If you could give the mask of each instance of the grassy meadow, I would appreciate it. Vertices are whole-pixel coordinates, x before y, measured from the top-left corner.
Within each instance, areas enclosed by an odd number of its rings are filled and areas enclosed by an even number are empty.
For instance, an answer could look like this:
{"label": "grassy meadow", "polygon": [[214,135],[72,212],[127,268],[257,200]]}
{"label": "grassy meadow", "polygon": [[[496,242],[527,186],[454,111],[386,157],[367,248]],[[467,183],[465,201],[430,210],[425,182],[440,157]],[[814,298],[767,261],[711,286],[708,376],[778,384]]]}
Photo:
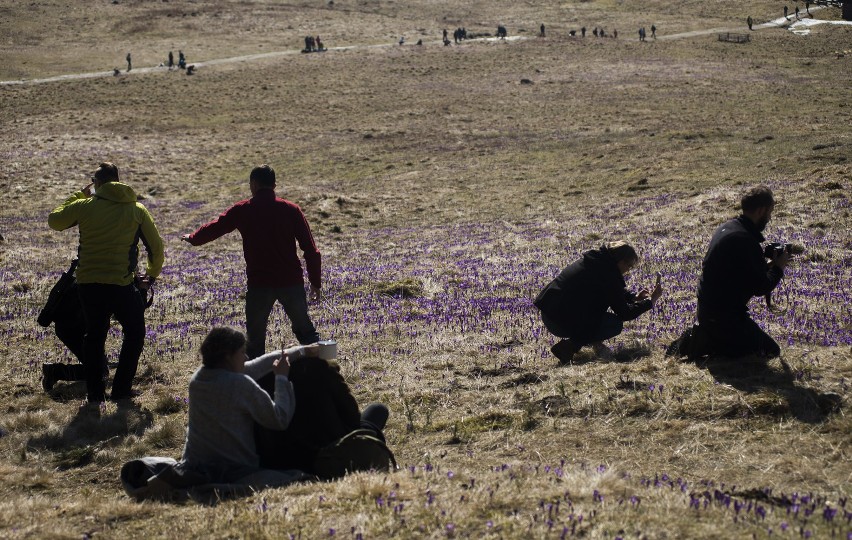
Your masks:
{"label": "grassy meadow", "polygon": [[[852,26],[817,25],[804,37],[780,27],[751,31],[748,44],[722,43],[710,29],[747,33],[746,15],[762,22],[782,16],[783,3],[765,0],[739,2],[598,0],[554,2],[390,0],[1,1],[0,82],[0,120],[0,374],[0,534],[5,538],[768,538],[852,538],[852,424],[848,410],[852,380],[852,162]],[[244,326],[244,266],[238,233],[197,249],[178,239],[248,194],[248,172],[262,162],[278,171],[278,194],[302,206],[323,257],[324,299],[310,309],[320,334],[339,341],[341,368],[360,404],[382,400],[392,409],[386,436],[401,468],[393,474],[356,474],[334,483],[299,484],[212,506],[134,503],[122,490],[117,473],[124,462],[145,455],[180,457],[185,433],[187,382],[199,363],[197,349],[211,325]],[[41,362],[72,360],[57,338],[34,322],[48,291],[75,253],[78,231],[51,232],[46,216],[105,160],[114,161],[150,210],[166,243],[166,263],[147,317],[148,336],[136,380],[137,407],[120,410],[110,403],[99,421],[77,413],[86,391],[82,383],[58,383],[50,394],[40,388]],[[776,292],[777,313],[754,299],[752,316],[783,345],[781,361],[692,364],[664,356],[665,346],[692,322],[700,262],[715,226],[736,214],[740,191],[760,181],[770,185],[780,200],[765,236],[805,245]],[[664,298],[613,342],[615,361],[600,361],[584,348],[571,366],[559,367],[531,298],[579,253],[618,237],[632,242],[644,259],[627,284],[647,288],[657,270],[663,274]],[[501,22],[516,41],[473,40],[443,47],[441,29],[493,34]],[[272,314],[267,350],[295,341],[280,306]],[[181,49],[197,74],[153,68]],[[298,55],[307,33],[343,50]],[[72,75],[123,69],[126,52],[133,52],[133,72],[87,78]],[[842,395],[844,407],[830,412],[820,396],[827,391]],[[637,29],[657,25],[659,39],[639,43]],[[264,58],[204,65],[208,61],[266,53]],[[107,343],[114,361],[121,333],[116,325]],[[618,39],[592,37],[593,27],[619,31]],[[840,19],[839,8],[813,11],[816,18]],[[67,81],[26,82],[64,74]],[[587,38],[567,36],[585,25]]]}

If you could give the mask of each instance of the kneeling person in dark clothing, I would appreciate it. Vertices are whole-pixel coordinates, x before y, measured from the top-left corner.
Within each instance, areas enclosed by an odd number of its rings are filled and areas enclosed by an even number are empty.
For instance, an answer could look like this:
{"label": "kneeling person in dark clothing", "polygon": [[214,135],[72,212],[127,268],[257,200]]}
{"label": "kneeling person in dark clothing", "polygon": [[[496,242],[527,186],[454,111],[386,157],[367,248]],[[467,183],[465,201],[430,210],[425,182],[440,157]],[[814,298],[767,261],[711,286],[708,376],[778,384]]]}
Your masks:
{"label": "kneeling person in dark clothing", "polygon": [[697,296],[698,310],[697,317],[703,342],[708,349],[700,353],[736,357],[753,354],[769,358],[780,356],[780,346],[750,318],[747,304],[752,297],[768,295],[779,283],[791,255],[785,250],[778,254],[767,264],[761,244],[764,240],[762,232],[770,220],[774,207],[772,190],[762,185],[750,189],[741,199],[742,214],[718,227],[713,236],[702,264],[702,273],[699,283]]}
{"label": "kneeling person in dark clothing", "polygon": [[591,344],[599,356],[608,356],[612,353],[602,342],[620,334],[623,328],[623,322],[634,319],[651,308],[663,293],[659,279],[652,293],[644,289],[637,294],[627,291],[624,276],[640,261],[636,251],[629,245],[620,241],[606,243],[599,249],[585,252],[582,258],[568,265],[534,300],[534,305],[540,309],[543,323],[549,332],[562,339],[550,349],[562,364],[569,363],[582,346]]}

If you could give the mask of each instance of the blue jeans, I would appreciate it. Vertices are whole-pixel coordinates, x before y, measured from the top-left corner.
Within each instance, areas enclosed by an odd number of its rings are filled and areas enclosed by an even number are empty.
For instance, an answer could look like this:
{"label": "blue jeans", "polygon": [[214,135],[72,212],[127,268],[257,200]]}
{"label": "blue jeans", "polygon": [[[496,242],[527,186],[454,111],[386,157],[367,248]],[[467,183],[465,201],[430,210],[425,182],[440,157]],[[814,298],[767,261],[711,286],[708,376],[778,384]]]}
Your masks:
{"label": "blue jeans", "polygon": [[590,343],[601,342],[619,335],[623,329],[623,322],[614,313],[606,312],[603,316],[600,326],[593,334],[582,339],[574,335],[571,329],[567,328],[541,313],[542,321],[547,329],[555,336],[561,338],[569,338],[578,346],[586,345]]}
{"label": "blue jeans", "polygon": [[282,305],[291,323],[292,330],[300,344],[309,344],[319,341],[320,337],[308,314],[307,298],[304,286],[297,286],[276,288],[258,287],[249,287],[246,294],[247,354],[251,359],[259,357],[265,353],[265,344],[269,317],[276,300]]}

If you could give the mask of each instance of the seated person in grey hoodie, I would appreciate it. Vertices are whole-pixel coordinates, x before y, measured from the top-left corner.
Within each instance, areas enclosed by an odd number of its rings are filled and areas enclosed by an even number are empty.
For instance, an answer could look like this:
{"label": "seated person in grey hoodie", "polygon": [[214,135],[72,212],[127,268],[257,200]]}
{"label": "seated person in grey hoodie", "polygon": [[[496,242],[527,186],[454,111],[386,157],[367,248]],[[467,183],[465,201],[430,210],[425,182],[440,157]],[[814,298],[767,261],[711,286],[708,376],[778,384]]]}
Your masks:
{"label": "seated person in grey hoodie", "polygon": [[[287,350],[273,352],[249,361],[246,354],[246,339],[243,333],[231,328],[218,327],[212,329],[201,345],[202,365],[191,378],[189,385],[189,403],[187,436],[181,464],[186,468],[205,475],[211,482],[241,484],[257,488],[278,486],[290,483],[302,475],[296,471],[279,471],[260,468],[253,432],[255,422],[270,429],[284,430],[288,427],[295,409],[294,389],[288,377],[290,367]],[[275,400],[257,385],[256,379],[271,371],[275,374]]]}

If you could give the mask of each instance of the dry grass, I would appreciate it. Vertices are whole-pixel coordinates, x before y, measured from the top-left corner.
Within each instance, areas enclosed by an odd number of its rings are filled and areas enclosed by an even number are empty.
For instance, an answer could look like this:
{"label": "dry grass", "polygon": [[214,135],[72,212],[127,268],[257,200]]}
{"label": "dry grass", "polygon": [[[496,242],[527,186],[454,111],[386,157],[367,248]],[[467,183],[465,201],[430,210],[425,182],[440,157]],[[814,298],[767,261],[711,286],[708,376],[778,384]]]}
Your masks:
{"label": "dry grass", "polygon": [[[319,33],[328,45],[361,45],[439,39],[441,27],[493,32],[498,21],[531,40],[355,49],[203,67],[195,76],[162,72],[0,88],[0,189],[2,336],[0,399],[0,526],[10,537],[327,537],[469,537],[712,538],[816,535],[842,537],[851,530],[842,506],[852,490],[848,412],[825,414],[818,404],[820,392],[848,393],[852,372],[849,344],[821,346],[821,326],[848,340],[851,248],[848,190],[852,184],[849,28],[820,26],[805,38],[780,29],[755,32],[749,45],[719,43],[713,35],[638,44],[633,28],[655,22],[662,34],[741,25],[747,13],[759,21],[780,15],[777,3],[642,2],[641,11],[631,2],[359,2],[172,2],[0,3],[0,79],[39,77],[120,67],[128,49],[139,67],[157,63],[171,49],[185,48],[191,62],[300,47],[303,34]],[[280,193],[303,206],[324,256],[327,299],[312,309],[322,333],[340,340],[342,369],[361,403],[382,400],[393,409],[387,438],[404,470],[392,475],[355,475],[336,483],[304,484],[217,506],[135,504],[123,496],[117,477],[121,463],[141,455],[180,455],[186,411],[186,387],[201,339],[213,322],[242,325],[243,271],[239,238],[231,236],[203,249],[188,248],[177,239],[246,194],[249,168],[268,161],[279,171]],[[54,276],[73,254],[77,232],[49,232],[44,218],[102,159],[117,161],[128,183],[144,195],[167,242],[167,266],[147,322],[152,330],[137,376],[138,409],[105,408],[99,422],[76,413],[85,389],[61,382],[49,396],[39,386],[40,363],[67,357],[49,329],[36,328],[34,318]],[[740,186],[768,180],[782,199],[768,235],[807,243],[808,251],[785,281],[783,301],[803,316],[770,316],[754,305],[759,320],[784,340],[784,361],[739,371],[666,359],[661,347],[687,324],[700,255],[715,225],[734,213]],[[663,270],[669,288],[664,309],[627,327],[616,362],[602,364],[583,351],[571,367],[556,368],[529,299],[567,259],[615,235],[640,245],[646,260],[634,283]],[[620,39],[569,39],[565,31],[582,25],[620,29]],[[285,316],[274,313],[270,347],[293,339]],[[550,37],[532,39],[543,20]],[[824,509],[841,509],[830,521]]]}

